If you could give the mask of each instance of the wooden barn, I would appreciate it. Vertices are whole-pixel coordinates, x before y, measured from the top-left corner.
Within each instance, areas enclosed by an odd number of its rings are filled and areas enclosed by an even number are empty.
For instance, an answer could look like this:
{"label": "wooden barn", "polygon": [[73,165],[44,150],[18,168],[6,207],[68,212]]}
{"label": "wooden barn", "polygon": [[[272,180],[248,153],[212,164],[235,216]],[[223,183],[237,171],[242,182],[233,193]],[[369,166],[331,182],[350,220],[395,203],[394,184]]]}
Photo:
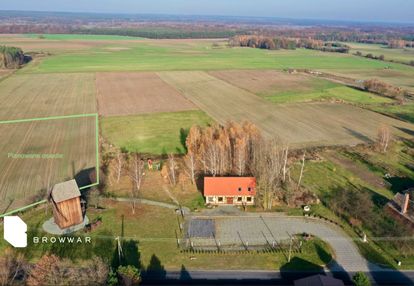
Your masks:
{"label": "wooden barn", "polygon": [[62,229],[77,225],[83,222],[83,215],[82,213],[80,196],[81,196],[78,186],[75,180],[71,180],[69,181],[57,184],[53,188],[51,194],[51,198],[53,205],[53,210],[54,220],[57,225]]}

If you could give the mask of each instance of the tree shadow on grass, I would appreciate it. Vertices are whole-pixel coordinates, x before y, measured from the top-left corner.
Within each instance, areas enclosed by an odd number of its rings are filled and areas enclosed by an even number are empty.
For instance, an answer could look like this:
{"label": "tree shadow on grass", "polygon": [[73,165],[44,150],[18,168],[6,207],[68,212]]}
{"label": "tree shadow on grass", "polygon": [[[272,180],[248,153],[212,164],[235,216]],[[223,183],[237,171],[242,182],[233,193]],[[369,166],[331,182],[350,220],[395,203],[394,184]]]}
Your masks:
{"label": "tree shadow on grass", "polygon": [[373,140],[369,137],[364,134],[361,133],[355,130],[345,127],[343,127],[348,133],[357,139],[367,143],[373,143]]}
{"label": "tree shadow on grass", "polygon": [[192,278],[190,274],[187,270],[183,264],[181,267],[179,279],[181,281],[188,281],[192,280]]}
{"label": "tree shadow on grass", "polygon": [[379,194],[372,190],[368,188],[364,187],[363,186],[362,191],[367,192],[371,195],[372,203],[373,201],[374,205],[378,207],[378,208],[382,208],[389,202],[388,198],[384,197],[383,195]]}
{"label": "tree shadow on grass", "polygon": [[315,244],[316,252],[319,258],[323,263],[327,264],[331,262],[333,258],[331,254],[318,244]]}
{"label": "tree shadow on grass", "polygon": [[412,178],[406,177],[393,177],[385,179],[391,184],[391,191],[394,193],[401,192],[413,187],[414,185],[414,181]]}
{"label": "tree shadow on grass", "polygon": [[118,245],[116,245],[113,255],[111,265],[114,268],[112,269],[116,269],[120,266],[124,266],[131,265],[141,270],[142,266],[140,255],[140,253],[138,247],[138,242],[134,240],[122,240],[120,244],[121,244],[121,248],[120,250]]}
{"label": "tree shadow on grass", "polygon": [[303,278],[317,274],[325,274],[324,268],[320,266],[311,262],[298,257],[293,257],[290,262],[286,263],[280,268],[280,272],[283,279],[291,282],[295,280]]}
{"label": "tree shadow on grass", "polygon": [[186,141],[189,133],[189,129],[187,127],[186,129],[182,128],[181,127],[179,136],[180,142],[181,144],[185,153],[187,152],[187,150]]}
{"label": "tree shadow on grass", "polygon": [[[414,136],[414,130],[401,127],[394,126],[394,128],[395,128],[411,136]],[[412,116],[411,121],[414,121],[414,117],[413,118]]]}
{"label": "tree shadow on grass", "polygon": [[144,276],[145,277],[149,277],[152,279],[160,280],[164,280],[166,279],[166,275],[167,273],[159,258],[154,254],[153,254],[150,260],[150,262],[145,271]]}

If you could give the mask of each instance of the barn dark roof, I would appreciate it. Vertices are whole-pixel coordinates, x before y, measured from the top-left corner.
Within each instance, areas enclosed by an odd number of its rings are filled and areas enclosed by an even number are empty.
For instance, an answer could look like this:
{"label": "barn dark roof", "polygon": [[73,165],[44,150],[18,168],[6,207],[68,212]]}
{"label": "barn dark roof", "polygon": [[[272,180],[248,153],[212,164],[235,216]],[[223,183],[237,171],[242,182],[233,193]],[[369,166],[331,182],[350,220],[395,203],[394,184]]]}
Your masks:
{"label": "barn dark roof", "polygon": [[52,199],[57,203],[61,202],[81,196],[78,186],[75,180],[70,180],[70,181],[59,183],[54,186],[51,193]]}
{"label": "barn dark roof", "polygon": [[344,285],[343,281],[335,278],[318,274],[320,275],[316,275],[304,278],[294,281],[294,285],[297,286],[344,286]]}

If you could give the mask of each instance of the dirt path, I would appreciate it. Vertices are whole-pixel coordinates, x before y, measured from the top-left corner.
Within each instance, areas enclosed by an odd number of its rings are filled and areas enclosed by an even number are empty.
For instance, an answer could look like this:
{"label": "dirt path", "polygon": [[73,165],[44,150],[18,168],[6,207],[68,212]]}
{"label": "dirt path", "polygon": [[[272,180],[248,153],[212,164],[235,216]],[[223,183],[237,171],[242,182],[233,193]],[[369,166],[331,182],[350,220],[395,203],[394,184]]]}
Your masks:
{"label": "dirt path", "polygon": [[174,197],[172,193],[171,193],[166,185],[163,185],[162,187],[164,191],[168,196],[176,205],[180,205],[179,201]]}

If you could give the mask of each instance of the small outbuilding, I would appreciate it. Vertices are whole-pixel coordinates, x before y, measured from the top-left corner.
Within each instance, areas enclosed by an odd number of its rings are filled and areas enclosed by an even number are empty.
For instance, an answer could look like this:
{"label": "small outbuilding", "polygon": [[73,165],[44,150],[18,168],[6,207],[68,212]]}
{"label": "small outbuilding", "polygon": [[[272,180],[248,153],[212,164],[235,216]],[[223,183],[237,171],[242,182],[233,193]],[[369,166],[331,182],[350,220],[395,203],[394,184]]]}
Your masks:
{"label": "small outbuilding", "polygon": [[412,198],[414,197],[414,188],[411,188],[402,192],[396,193],[393,199],[387,203],[386,208],[385,208],[392,217],[397,220],[401,222],[407,226],[414,232],[414,206]]}
{"label": "small outbuilding", "polygon": [[51,194],[51,198],[53,205],[53,210],[54,220],[57,225],[62,229],[77,225],[83,222],[83,216],[80,197],[81,195],[79,188],[75,180],[71,180],[69,181],[60,183],[55,185],[52,190]]}
{"label": "small outbuilding", "polygon": [[206,204],[219,205],[253,205],[256,193],[256,179],[253,177],[204,177],[204,195],[206,199]]}

